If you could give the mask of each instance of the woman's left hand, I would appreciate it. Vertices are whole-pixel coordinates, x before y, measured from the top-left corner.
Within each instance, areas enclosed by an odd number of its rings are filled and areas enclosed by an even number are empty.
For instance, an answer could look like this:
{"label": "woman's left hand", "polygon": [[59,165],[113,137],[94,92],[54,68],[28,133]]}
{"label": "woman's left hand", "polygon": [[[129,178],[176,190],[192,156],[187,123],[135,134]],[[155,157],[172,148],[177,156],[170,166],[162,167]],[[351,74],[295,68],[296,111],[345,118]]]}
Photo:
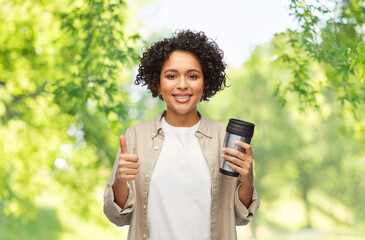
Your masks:
{"label": "woman's left hand", "polygon": [[240,180],[242,184],[243,185],[248,187],[253,186],[253,160],[254,156],[250,145],[241,141],[236,141],[235,144],[243,149],[243,151],[242,152],[238,150],[229,148],[223,148],[223,150],[222,151],[226,154],[222,154],[222,157],[227,160],[227,165],[240,174]]}

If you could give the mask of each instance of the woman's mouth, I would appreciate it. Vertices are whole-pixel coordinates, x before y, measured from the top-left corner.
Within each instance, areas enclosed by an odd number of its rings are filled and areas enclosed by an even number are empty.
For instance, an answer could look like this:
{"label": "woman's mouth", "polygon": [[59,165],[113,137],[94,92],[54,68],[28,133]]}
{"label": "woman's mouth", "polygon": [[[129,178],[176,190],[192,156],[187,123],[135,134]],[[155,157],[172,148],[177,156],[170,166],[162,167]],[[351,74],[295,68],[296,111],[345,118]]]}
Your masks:
{"label": "woman's mouth", "polygon": [[182,103],[189,101],[192,95],[188,94],[182,94],[184,95],[180,94],[175,94],[177,95],[173,95],[176,101]]}

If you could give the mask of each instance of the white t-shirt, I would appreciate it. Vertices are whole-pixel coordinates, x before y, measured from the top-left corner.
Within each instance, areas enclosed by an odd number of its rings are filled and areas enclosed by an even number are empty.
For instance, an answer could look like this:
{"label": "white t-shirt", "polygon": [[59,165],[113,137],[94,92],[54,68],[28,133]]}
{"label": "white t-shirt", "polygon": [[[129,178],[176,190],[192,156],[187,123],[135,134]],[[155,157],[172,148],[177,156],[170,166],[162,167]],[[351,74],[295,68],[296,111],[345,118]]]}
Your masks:
{"label": "white t-shirt", "polygon": [[164,134],[164,142],[158,159],[152,174],[150,182],[148,200],[148,212],[149,240],[168,240],[172,239],[177,240],[206,240],[210,239],[210,217],[211,195],[211,180],[209,168],[200,147],[197,137],[194,135],[199,126],[200,122],[191,127],[174,127],[170,125],[162,118],[161,123]]}

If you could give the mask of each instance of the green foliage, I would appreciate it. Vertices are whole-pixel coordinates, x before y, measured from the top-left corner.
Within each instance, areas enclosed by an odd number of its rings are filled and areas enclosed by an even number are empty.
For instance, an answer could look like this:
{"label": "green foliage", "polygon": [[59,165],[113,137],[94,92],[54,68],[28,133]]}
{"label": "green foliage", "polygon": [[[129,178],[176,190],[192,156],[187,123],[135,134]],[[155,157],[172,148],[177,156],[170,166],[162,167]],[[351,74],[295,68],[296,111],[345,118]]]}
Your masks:
{"label": "green foliage", "polygon": [[62,206],[86,217],[93,215],[93,219],[102,219],[95,191],[103,188],[110,173],[110,166],[114,159],[118,142],[115,135],[129,124],[126,118],[128,107],[128,93],[125,89],[130,79],[129,68],[135,64],[138,55],[135,49],[139,41],[139,36],[125,31],[126,15],[127,6],[124,1],[91,0],[83,1],[14,1],[0,0],[0,133],[2,137],[0,141],[0,210],[2,214],[24,220],[36,217],[38,197],[43,193],[56,194],[63,193]]}
{"label": "green foliage", "polygon": [[[308,105],[317,106],[318,100],[318,96],[330,90],[335,92],[338,100],[344,105],[349,105],[353,108],[355,113],[359,104],[364,104],[365,96],[364,98],[365,86],[364,80],[365,54],[365,35],[364,30],[365,16],[365,5],[364,1],[352,0],[334,1],[320,1],[292,0],[290,4],[290,9],[292,15],[299,25],[299,29],[295,30],[288,30],[280,35],[286,39],[286,43],[278,47],[278,55],[292,71],[292,80],[286,83],[281,82],[277,89],[277,93],[281,98],[284,104],[286,100],[286,95],[290,92],[296,93],[301,101]],[[316,61],[325,67],[327,80],[321,85],[312,84],[310,79],[314,76],[311,74],[312,62]]]}
{"label": "green foliage", "polygon": [[[124,17],[126,9],[124,1],[95,1],[91,0],[80,6],[74,3],[72,7],[65,12],[59,13],[61,20],[61,29],[68,33],[68,40],[61,51],[68,52],[66,60],[70,63],[70,76],[66,76],[55,82],[55,93],[58,102],[63,102],[66,95],[67,107],[72,113],[81,108],[94,104],[98,110],[107,113],[113,112],[122,117],[126,115],[125,107],[123,103],[126,99],[126,94],[121,92],[121,86],[118,82],[121,69],[126,66],[131,66],[138,58],[134,48],[138,35],[125,36],[124,29]],[[71,82],[68,78],[72,78]]]}

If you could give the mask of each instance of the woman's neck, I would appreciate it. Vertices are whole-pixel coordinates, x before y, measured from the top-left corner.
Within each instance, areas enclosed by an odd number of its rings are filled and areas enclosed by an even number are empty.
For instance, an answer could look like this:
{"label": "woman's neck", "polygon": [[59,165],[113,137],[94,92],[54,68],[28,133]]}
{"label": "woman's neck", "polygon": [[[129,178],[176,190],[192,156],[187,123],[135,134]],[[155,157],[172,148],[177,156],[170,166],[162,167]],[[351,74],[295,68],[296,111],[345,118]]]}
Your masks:
{"label": "woman's neck", "polygon": [[191,127],[198,123],[200,119],[200,116],[197,110],[191,112],[186,114],[178,114],[167,110],[167,111],[164,116],[166,122],[170,125],[176,127]]}

